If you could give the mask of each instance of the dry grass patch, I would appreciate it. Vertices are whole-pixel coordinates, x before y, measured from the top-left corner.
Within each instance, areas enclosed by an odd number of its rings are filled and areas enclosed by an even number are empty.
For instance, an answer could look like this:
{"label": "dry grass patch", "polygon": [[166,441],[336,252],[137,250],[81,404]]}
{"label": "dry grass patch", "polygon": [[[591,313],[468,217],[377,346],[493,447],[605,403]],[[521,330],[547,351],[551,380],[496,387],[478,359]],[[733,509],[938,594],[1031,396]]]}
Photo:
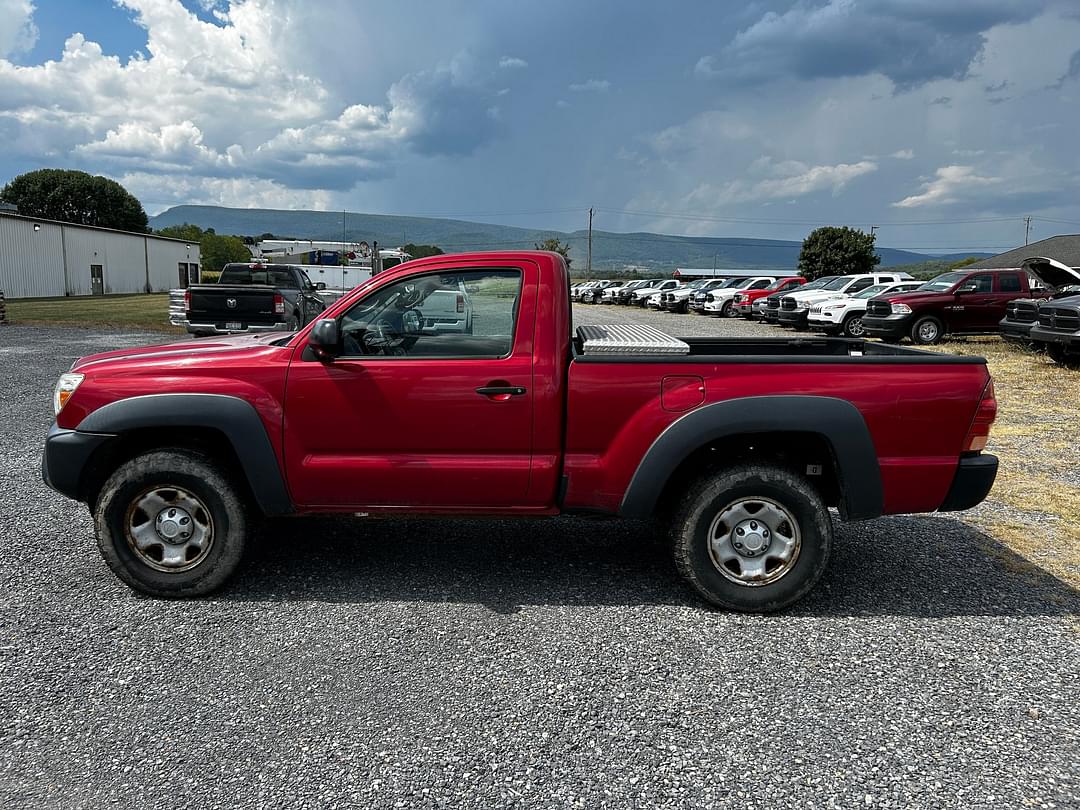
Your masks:
{"label": "dry grass patch", "polygon": [[1059,367],[1045,356],[1014,347],[994,337],[949,341],[937,349],[957,354],[985,356],[994,381],[1000,411],[987,448],[1002,460],[998,478],[987,502],[964,517],[1018,553],[1074,586],[1080,586],[1080,451],[1076,440],[1080,422],[1080,372]]}

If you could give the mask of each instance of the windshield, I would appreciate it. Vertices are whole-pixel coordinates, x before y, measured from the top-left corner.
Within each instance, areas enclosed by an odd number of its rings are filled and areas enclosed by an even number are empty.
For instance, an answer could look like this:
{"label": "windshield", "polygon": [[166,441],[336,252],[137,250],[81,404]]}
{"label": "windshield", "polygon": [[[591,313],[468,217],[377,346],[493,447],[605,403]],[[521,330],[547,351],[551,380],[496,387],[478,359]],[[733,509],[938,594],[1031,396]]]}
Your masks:
{"label": "windshield", "polygon": [[892,285],[886,284],[882,284],[878,285],[874,285],[862,291],[852,295],[853,298],[866,299],[872,298],[889,290]]}
{"label": "windshield", "polygon": [[780,289],[790,283],[790,279],[778,279],[778,280],[769,285],[766,289],[768,291],[772,291]]}
{"label": "windshield", "polygon": [[853,282],[853,278],[840,276],[835,278],[831,281],[823,286],[821,289],[828,291],[834,291],[841,290]]}
{"label": "windshield", "polygon": [[924,291],[944,291],[949,289],[964,278],[967,274],[958,272],[953,272],[941,275],[921,285],[918,289]]}
{"label": "windshield", "polygon": [[799,288],[799,292],[808,290],[823,289],[828,284],[836,279],[837,277],[828,276],[817,279],[817,280],[804,285]]}
{"label": "windshield", "polygon": [[717,289],[729,289],[738,287],[740,282],[744,279],[732,278],[734,279],[729,279],[720,284]]}

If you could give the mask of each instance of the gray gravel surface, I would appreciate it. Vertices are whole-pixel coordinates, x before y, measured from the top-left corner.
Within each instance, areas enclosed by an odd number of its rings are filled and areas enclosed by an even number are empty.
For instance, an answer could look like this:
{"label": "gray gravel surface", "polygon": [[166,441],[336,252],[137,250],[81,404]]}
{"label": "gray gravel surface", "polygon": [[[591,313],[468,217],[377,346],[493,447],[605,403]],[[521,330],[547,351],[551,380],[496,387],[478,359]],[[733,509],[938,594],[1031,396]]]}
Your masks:
{"label": "gray gravel surface", "polygon": [[76,355],[154,338],[15,326],[0,329],[0,803],[4,807],[741,807],[1077,807],[1080,752],[1079,594],[955,519],[895,518],[839,528],[833,563],[821,587],[792,612],[763,618],[709,611],[690,595],[644,527],[586,520],[498,522],[290,520],[269,526],[231,587],[212,599],[175,603],[139,598],[117,582],[98,558],[86,509],[48,491],[39,480],[40,443],[50,421],[50,386]]}

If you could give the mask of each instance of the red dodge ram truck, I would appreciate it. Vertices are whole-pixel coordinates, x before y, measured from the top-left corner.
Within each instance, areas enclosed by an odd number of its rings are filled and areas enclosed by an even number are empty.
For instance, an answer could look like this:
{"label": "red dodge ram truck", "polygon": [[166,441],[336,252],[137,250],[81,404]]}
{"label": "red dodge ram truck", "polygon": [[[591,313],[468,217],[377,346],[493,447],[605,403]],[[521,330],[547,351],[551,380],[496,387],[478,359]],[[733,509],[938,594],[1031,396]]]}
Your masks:
{"label": "red dodge ram truck", "polygon": [[[962,510],[981,502],[994,482],[998,460],[982,452],[997,408],[985,361],[840,338],[675,339],[657,332],[635,341],[639,328],[572,327],[567,266],[557,253],[505,252],[432,257],[400,265],[353,290],[298,333],[235,336],[114,351],[81,358],[58,382],[53,399],[57,419],[46,440],[42,474],[52,489],[90,505],[101,554],[118,577],[134,589],[163,598],[208,594],[229,579],[263,516],[332,512],[362,516],[414,514],[520,517],[580,513],[659,521],[667,528],[677,568],[706,601],[732,610],[767,611],[790,605],[809,591],[824,571],[833,537],[832,507],[846,520],[866,520],[885,514]],[[444,307],[448,294],[474,313],[466,334],[423,331],[425,301]]]}

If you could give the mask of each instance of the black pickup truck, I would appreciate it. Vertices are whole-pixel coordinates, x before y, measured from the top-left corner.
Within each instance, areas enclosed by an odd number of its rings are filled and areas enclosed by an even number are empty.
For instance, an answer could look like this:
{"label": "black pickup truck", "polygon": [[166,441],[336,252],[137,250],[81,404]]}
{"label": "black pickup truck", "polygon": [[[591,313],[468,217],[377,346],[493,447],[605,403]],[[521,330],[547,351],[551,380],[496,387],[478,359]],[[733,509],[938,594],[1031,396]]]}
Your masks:
{"label": "black pickup truck", "polygon": [[1006,341],[1046,351],[1058,362],[1064,365],[1080,365],[1080,270],[1069,267],[1051,258],[1038,257],[1025,260],[1021,268],[1038,279],[1047,289],[1048,300],[1018,299],[1008,302],[1005,316],[999,323],[999,332]]}
{"label": "black pickup truck", "polygon": [[294,331],[310,322],[326,309],[326,304],[317,293],[326,287],[324,283],[313,284],[302,266],[281,264],[233,263],[224,267],[216,284],[194,285],[185,290],[185,327],[192,335],[211,335],[244,332]]}

